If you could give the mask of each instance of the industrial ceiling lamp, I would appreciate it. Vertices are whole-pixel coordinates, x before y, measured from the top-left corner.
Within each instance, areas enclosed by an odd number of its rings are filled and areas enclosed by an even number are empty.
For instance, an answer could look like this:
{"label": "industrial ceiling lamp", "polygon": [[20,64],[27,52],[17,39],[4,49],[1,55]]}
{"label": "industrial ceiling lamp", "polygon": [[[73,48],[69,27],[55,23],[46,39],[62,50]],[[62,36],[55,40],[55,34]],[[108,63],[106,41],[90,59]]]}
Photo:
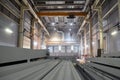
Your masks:
{"label": "industrial ceiling lamp", "polygon": [[110,33],[112,34],[110,35],[114,35],[113,36],[117,34],[120,29],[120,23],[117,23],[114,27],[118,28],[116,29]]}
{"label": "industrial ceiling lamp", "polygon": [[119,32],[116,30],[115,30],[111,33],[111,35],[115,35]]}
{"label": "industrial ceiling lamp", "polygon": [[5,30],[6,33],[12,34],[13,32],[11,29],[7,28]]}

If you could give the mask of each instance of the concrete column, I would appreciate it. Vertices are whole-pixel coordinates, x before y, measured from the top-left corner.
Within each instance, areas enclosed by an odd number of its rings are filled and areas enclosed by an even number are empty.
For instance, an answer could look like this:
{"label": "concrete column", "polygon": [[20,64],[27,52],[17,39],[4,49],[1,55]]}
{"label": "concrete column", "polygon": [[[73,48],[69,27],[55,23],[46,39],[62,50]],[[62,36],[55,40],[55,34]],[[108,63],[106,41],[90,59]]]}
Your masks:
{"label": "concrete column", "polygon": [[43,37],[45,37],[44,32],[42,32],[41,37],[41,49],[43,47],[45,38]]}
{"label": "concrete column", "polygon": [[34,30],[35,24],[35,20],[33,18],[31,28],[31,33],[30,31],[31,35],[31,49],[34,49]]}
{"label": "concrete column", "polygon": [[67,46],[65,44],[65,55],[67,52]]}
{"label": "concrete column", "polygon": [[54,53],[54,45],[53,47],[53,55]]}
{"label": "concrete column", "polygon": [[84,52],[85,50],[84,54],[88,53],[87,52],[87,49],[86,44],[87,46],[87,42],[86,38],[87,40],[86,35],[86,26],[84,29]]}
{"label": "concrete column", "polygon": [[103,50],[104,50],[103,39],[103,24],[102,13],[102,9],[100,5],[98,8],[98,19],[99,31],[100,44],[100,49]]}
{"label": "concrete column", "polygon": [[82,32],[81,35],[81,56],[83,53],[83,43]]}
{"label": "concrete column", "polygon": [[39,40],[39,49],[41,49],[41,26],[38,31],[39,37],[38,36]]}
{"label": "concrete column", "polygon": [[21,7],[20,12],[20,20],[18,32],[18,47],[23,48],[23,45],[24,35],[23,36],[24,32],[23,34],[24,27],[23,23],[24,25],[24,9],[25,8]]}
{"label": "concrete column", "polygon": [[120,21],[120,0],[118,0],[118,5],[119,17],[119,23]]}
{"label": "concrete column", "polygon": [[89,32],[90,42],[90,46],[89,44],[90,48],[90,57],[93,57],[93,50],[92,41],[93,43],[92,34],[92,28],[93,24],[92,23],[92,19],[90,19],[89,22]]}
{"label": "concrete column", "polygon": [[35,31],[34,33],[35,27],[35,23],[39,22],[37,21],[38,20],[34,18],[32,21],[30,33],[31,35],[31,49],[34,49],[34,35]]}

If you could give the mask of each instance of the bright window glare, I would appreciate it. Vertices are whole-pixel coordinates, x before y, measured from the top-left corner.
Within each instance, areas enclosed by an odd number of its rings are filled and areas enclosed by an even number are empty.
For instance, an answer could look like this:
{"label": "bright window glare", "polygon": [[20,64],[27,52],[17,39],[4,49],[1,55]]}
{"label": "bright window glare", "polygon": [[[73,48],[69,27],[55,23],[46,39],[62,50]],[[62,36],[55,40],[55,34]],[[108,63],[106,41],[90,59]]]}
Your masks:
{"label": "bright window glare", "polygon": [[72,52],[74,49],[73,44],[71,47]]}
{"label": "bright window glare", "polygon": [[5,31],[6,32],[11,34],[12,33],[14,32],[10,29],[8,28],[6,28]]}
{"label": "bright window glare", "polygon": [[115,31],[112,32],[111,35],[116,35],[117,33],[116,29]]}
{"label": "bright window glare", "polygon": [[59,51],[61,51],[61,46],[59,46]]}

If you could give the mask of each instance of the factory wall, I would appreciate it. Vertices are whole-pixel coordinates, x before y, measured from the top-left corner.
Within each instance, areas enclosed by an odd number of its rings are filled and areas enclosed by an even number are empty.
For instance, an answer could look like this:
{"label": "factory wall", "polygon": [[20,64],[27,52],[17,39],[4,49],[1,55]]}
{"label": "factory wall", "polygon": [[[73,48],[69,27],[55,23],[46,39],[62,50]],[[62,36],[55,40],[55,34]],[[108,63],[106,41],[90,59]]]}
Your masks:
{"label": "factory wall", "polygon": [[9,46],[17,47],[17,43],[18,31],[18,24],[16,19],[18,19],[8,11],[4,6],[0,5],[0,45]]}
{"label": "factory wall", "polygon": [[[19,33],[20,21],[21,17],[20,12],[20,8],[21,8],[16,2],[11,0],[12,1],[6,0],[1,0],[0,3],[0,45],[7,46],[18,47],[18,38],[19,40],[18,36],[20,35],[17,35],[21,33]],[[40,32],[41,26],[37,23],[39,22],[35,22],[34,29],[33,28],[34,32],[33,33],[31,32],[32,22],[34,18],[32,14],[31,14],[29,10],[25,10],[24,12],[23,25],[23,48],[26,48],[30,49],[31,47],[31,45],[33,45],[33,49],[40,49],[41,36]],[[33,41],[32,39],[33,36]],[[5,3],[7,4],[4,4]]]}
{"label": "factory wall", "polygon": [[[104,45],[104,52],[105,54],[112,53],[116,53],[120,51],[120,33],[119,29],[120,31],[119,27],[120,29],[119,25],[120,27],[119,23],[120,21],[119,17],[118,4],[118,0],[104,0],[106,1],[102,4],[101,5],[102,9],[103,25],[103,32],[104,30],[103,35],[104,35],[103,37],[104,41],[103,39]],[[92,28],[92,35],[93,43],[92,41],[93,51],[93,55],[96,56],[97,54],[97,49],[101,48],[100,47],[99,29],[98,16],[98,12],[96,11],[91,12],[93,13],[92,20],[93,27]],[[89,27],[88,25],[84,25],[86,26],[84,27],[86,30],[86,37],[87,45],[89,45],[89,30],[86,29]],[[90,54],[90,51],[88,51],[90,47],[86,47],[83,45],[84,50],[83,54],[89,54]],[[83,36],[83,40],[84,40],[84,36],[85,37],[83,34],[82,38]],[[85,53],[85,50],[87,50],[87,52]],[[84,42],[86,41],[82,41]]]}

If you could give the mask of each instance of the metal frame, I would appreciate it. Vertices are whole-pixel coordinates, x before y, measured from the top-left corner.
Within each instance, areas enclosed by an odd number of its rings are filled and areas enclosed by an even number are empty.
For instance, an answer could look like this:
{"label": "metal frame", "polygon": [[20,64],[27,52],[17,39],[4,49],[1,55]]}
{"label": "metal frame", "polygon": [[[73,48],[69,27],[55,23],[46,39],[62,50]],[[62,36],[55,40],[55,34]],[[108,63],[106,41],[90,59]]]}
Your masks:
{"label": "metal frame", "polygon": [[38,12],[37,15],[40,16],[67,16],[71,15],[78,16],[86,16],[88,14],[85,12],[50,12],[40,11],[42,12]]}
{"label": "metal frame", "polygon": [[48,9],[39,8],[38,10],[43,11],[52,11],[50,12],[55,11],[63,11],[67,12],[68,11],[73,11],[71,12],[75,11],[73,12],[77,11],[80,11],[84,9],[82,8],[60,8],[62,9],[58,8]]}
{"label": "metal frame", "polygon": [[38,4],[34,6],[38,8],[40,7],[44,7],[55,6],[63,6],[61,7],[66,6],[84,6],[84,4],[39,4],[41,5]]}

